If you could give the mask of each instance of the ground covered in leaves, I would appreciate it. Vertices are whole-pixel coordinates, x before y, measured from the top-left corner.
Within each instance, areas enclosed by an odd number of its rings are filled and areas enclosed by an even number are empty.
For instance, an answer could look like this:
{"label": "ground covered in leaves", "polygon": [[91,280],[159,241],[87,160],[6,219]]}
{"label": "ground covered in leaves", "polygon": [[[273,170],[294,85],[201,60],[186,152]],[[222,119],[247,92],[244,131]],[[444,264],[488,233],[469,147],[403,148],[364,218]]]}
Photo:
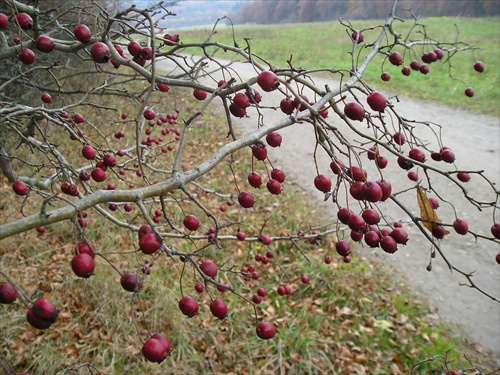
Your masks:
{"label": "ground covered in leaves", "polygon": [[[274,242],[268,247],[259,242],[222,241],[222,248],[209,247],[202,253],[222,266],[219,282],[232,286],[241,297],[226,291],[211,290],[212,295],[227,301],[230,311],[227,320],[219,321],[209,313],[209,295],[195,293],[196,276],[178,260],[162,257],[155,262],[141,292],[133,295],[120,287],[120,273],[136,271],[149,258],[137,250],[136,233],[113,227],[95,212],[89,212],[87,233],[98,249],[96,273],[89,279],[79,279],[72,273],[70,264],[78,237],[71,223],[52,225],[43,236],[33,231],[0,242],[0,268],[16,280],[30,298],[45,297],[54,302],[61,312],[58,320],[47,332],[30,328],[25,317],[27,309],[19,300],[13,305],[0,305],[0,360],[20,372],[29,371],[35,374],[54,374],[65,369],[71,374],[119,374],[123,373],[172,374],[409,374],[440,374],[451,369],[464,369],[491,365],[479,353],[472,351],[452,329],[439,322],[439,318],[380,266],[354,255],[351,263],[346,264],[336,254],[334,247],[336,236],[331,236],[312,241],[303,240]],[[251,170],[251,151],[247,149],[237,153],[189,188],[193,195],[204,199],[208,208],[227,224],[219,235],[234,235],[239,228],[252,237],[260,234],[290,236],[301,230],[307,234],[316,229],[335,228],[335,223],[327,223],[292,180],[286,181],[282,195],[272,197],[264,188],[256,192],[257,204],[253,210],[245,210],[233,203],[237,193],[234,181],[243,189],[247,189],[246,176]],[[219,113],[204,113],[193,128],[184,166],[188,168],[227,142]],[[163,332],[170,338],[174,348],[171,357],[160,365],[147,363],[141,355],[142,342],[149,332]],[[39,203],[34,196],[24,203],[16,197],[4,177],[0,181],[1,223],[18,215],[22,204],[26,213],[37,211]],[[182,294],[195,296],[200,305],[200,315],[190,319],[182,315],[177,306]],[[278,327],[278,334],[270,341],[259,340],[255,333],[256,324],[262,320],[270,321]],[[200,105],[184,99],[181,92],[170,105],[179,109],[179,117],[187,116]],[[242,280],[239,270],[252,264],[260,274],[259,280]],[[201,243],[179,239],[168,242],[175,248],[190,250]],[[182,200],[181,192],[172,192],[169,197],[174,207],[195,208]],[[261,304],[254,306],[250,301],[257,288],[265,288],[268,293]],[[174,147],[161,161],[167,165],[172,163],[176,144],[174,131],[167,142]],[[266,266],[255,260],[255,256],[270,251],[275,255]],[[275,292],[280,284],[292,287],[291,295],[284,297]],[[136,211],[128,215],[129,223],[142,224]],[[176,220],[182,220],[182,209],[171,215]],[[329,254],[334,260],[326,265],[324,259]],[[309,276],[309,283],[300,282],[303,275]],[[130,179],[139,184],[141,180],[131,175]],[[76,152],[69,143],[67,153]],[[209,230],[207,220],[201,232]],[[255,166],[264,174],[265,169]]]}

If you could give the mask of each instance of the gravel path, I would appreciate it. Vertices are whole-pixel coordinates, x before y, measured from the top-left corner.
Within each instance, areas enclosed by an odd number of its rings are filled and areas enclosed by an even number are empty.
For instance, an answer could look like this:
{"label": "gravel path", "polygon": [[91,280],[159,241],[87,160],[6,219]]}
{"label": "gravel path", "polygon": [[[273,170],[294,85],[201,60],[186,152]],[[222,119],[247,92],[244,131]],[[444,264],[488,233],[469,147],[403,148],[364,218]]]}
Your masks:
{"label": "gravel path", "polygon": [[[391,256],[378,249],[358,246],[354,249],[359,255],[374,258],[396,270],[395,279],[407,283],[433,306],[439,317],[457,326],[457,335],[464,334],[479,344],[493,358],[500,362],[500,304],[482,295],[476,290],[460,285],[465,279],[456,272],[451,272],[439,255],[433,260],[431,273],[426,270],[430,260],[430,247],[417,228],[410,225],[406,228],[410,235],[410,242]],[[400,96],[396,108],[406,119],[430,120],[443,126],[444,145],[452,148],[457,156],[456,164],[460,169],[469,170],[484,169],[487,176],[499,186],[500,182],[500,120],[494,117],[466,112],[458,108],[453,108]],[[275,165],[283,168],[288,175],[282,192],[286,195],[286,185],[293,181],[307,191],[314,203],[323,206],[332,217],[336,217],[337,208],[331,201],[323,202],[323,196],[314,188],[313,181],[316,171],[313,153],[316,139],[312,126],[305,123],[282,129],[283,143],[279,149],[270,150],[270,157]],[[495,261],[495,255],[500,251],[499,247],[485,241],[475,242],[471,236],[462,236],[452,233],[441,242],[442,248],[451,263],[460,269],[469,272],[477,271],[473,278],[475,283],[496,298],[500,298],[500,268]],[[453,201],[464,201],[454,207],[458,216],[467,219],[472,230],[488,234],[492,221],[492,214],[482,214],[460,196],[461,192],[445,180],[434,179],[433,184],[443,195]],[[415,186],[398,167],[384,170],[384,177],[400,188]],[[236,128],[243,133],[257,128],[257,114],[249,110],[249,117],[235,120]],[[407,216],[391,202],[384,202],[384,211],[395,220],[408,220]],[[319,171],[333,177],[329,168],[330,160],[325,152],[318,152],[316,156]],[[483,198],[487,191],[486,185],[479,182],[477,175],[468,183],[467,188]],[[234,67],[243,80],[256,75],[250,64],[238,64]],[[453,208],[443,202],[437,212],[444,222],[454,219]],[[278,105],[282,97],[280,93],[263,93],[263,102],[269,105]],[[418,208],[415,194],[407,194],[402,200],[418,216]],[[283,117],[280,111],[264,110],[265,123],[271,123]],[[328,84],[332,87],[337,83],[323,79],[315,79],[319,87]],[[417,130],[424,139],[433,139],[424,127]],[[363,155],[362,160],[369,172],[367,158]],[[161,65],[162,70],[168,71],[168,65]],[[394,166],[396,160],[387,155]],[[458,97],[457,102],[467,98]],[[340,119],[337,125],[342,129]]]}

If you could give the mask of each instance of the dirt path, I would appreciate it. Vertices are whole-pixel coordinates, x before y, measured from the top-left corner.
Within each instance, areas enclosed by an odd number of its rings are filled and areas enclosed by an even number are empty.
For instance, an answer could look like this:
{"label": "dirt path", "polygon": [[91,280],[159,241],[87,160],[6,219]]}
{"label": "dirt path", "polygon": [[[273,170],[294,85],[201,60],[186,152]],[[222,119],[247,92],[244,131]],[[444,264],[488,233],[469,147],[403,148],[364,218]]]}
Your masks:
{"label": "dirt path", "polygon": [[[430,247],[416,228],[409,226],[410,242],[392,255],[385,254],[379,249],[358,246],[354,249],[359,255],[374,258],[396,270],[395,279],[408,284],[434,307],[441,318],[456,325],[458,334],[462,333],[481,345],[492,357],[500,361],[500,305],[475,290],[458,284],[466,280],[460,275],[450,271],[439,255],[433,260],[431,273],[426,270],[430,260]],[[444,145],[452,148],[457,156],[456,166],[465,170],[484,169],[487,176],[500,187],[500,120],[495,117],[475,114],[437,104],[401,97],[395,108],[406,118],[417,120],[430,120],[443,126]],[[284,191],[286,195],[286,184],[296,183],[310,194],[312,202],[323,206],[332,217],[336,217],[337,208],[331,201],[323,202],[323,196],[314,188],[313,181],[316,171],[313,153],[316,139],[312,126],[308,124],[298,124],[280,131],[283,137],[282,147],[269,152],[274,164],[283,168],[287,174]],[[484,241],[477,243],[469,236],[462,237],[453,233],[442,240],[442,248],[451,263],[467,272],[477,271],[473,281],[497,298],[500,298],[500,268],[494,260],[500,248]],[[489,231],[492,222],[491,215],[483,214],[466,202],[455,207],[458,216],[467,219],[472,230],[485,233]],[[384,175],[394,185],[412,187],[411,183],[400,168],[388,168]],[[249,117],[234,121],[238,130],[244,132],[257,129],[257,117],[255,112],[249,111]],[[460,192],[447,181],[434,180],[434,184],[444,196],[456,201]],[[396,220],[406,221],[408,217],[396,206],[384,201],[384,211]],[[320,172],[333,176],[329,169],[330,159],[323,151],[315,155]],[[238,63],[235,68],[243,80],[256,75],[251,65]],[[443,202],[438,212],[443,221],[448,221],[455,216],[451,207]],[[269,105],[280,105],[281,93],[263,93],[263,101]],[[271,123],[283,117],[280,111],[264,110],[265,123]],[[481,196],[485,193],[486,187],[473,178],[467,187]],[[411,195],[404,201],[418,216],[418,208],[415,196]],[[326,83],[332,86],[337,83],[317,78],[316,83],[323,88]],[[423,129],[418,129],[425,139],[432,139]],[[362,156],[363,161],[367,166],[366,156]],[[166,66],[162,66],[163,70],[168,71]],[[395,160],[388,159],[394,164]]]}

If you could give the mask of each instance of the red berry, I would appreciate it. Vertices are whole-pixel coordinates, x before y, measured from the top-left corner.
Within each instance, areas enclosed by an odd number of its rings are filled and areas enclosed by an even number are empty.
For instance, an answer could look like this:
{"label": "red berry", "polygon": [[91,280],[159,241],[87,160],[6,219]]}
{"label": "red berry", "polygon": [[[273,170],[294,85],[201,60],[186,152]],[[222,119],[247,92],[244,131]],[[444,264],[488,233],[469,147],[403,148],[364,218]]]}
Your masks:
{"label": "red berry", "polygon": [[198,229],[199,228],[201,224],[198,218],[194,215],[189,215],[185,217],[183,221],[184,226],[189,230],[194,231]]}
{"label": "red berry", "polygon": [[398,52],[394,52],[389,55],[389,60],[393,65],[398,66],[402,64],[403,60],[403,59],[402,55]]}
{"label": "red berry", "polygon": [[441,159],[445,162],[448,163],[453,163],[455,160],[455,155],[451,149],[447,148],[443,148],[440,152]]}
{"label": "red berry", "polygon": [[412,148],[409,153],[409,158],[410,158],[419,162],[424,162],[425,160],[425,154],[421,149],[417,148]]}
{"label": "red berry", "polygon": [[413,181],[417,181],[418,179],[418,173],[415,171],[411,171],[407,173],[409,174],[407,175],[409,179]]}
{"label": "red berry", "polygon": [[56,322],[59,313],[55,306],[48,300],[44,298],[40,298],[34,302],[31,309],[35,316],[50,323]]}
{"label": "red berry", "polygon": [[490,230],[492,234],[496,239],[500,239],[500,223],[494,223],[491,228]]}
{"label": "red berry", "polygon": [[286,176],[285,172],[282,169],[278,168],[274,168],[271,172],[271,178],[276,180],[281,183],[285,181]]}
{"label": "red berry", "polygon": [[257,84],[261,87],[263,91],[267,92],[271,92],[277,88],[279,84],[279,80],[276,74],[270,71],[264,71],[259,74],[259,75],[257,79]]}
{"label": "red berry", "polygon": [[401,71],[404,76],[409,76],[411,73],[411,71],[409,67],[405,66],[406,67],[403,67]]}
{"label": "red berry", "polygon": [[93,180],[97,182],[101,182],[105,180],[107,177],[106,173],[103,169],[99,168],[95,168],[95,169],[91,171],[91,176]]}
{"label": "red berry", "polygon": [[144,357],[150,362],[159,363],[163,362],[168,355],[167,351],[165,349],[165,345],[158,339],[151,338],[145,342],[141,350]]}
{"label": "red berry", "polygon": [[93,275],[95,267],[95,263],[93,258],[89,255],[85,253],[81,253],[74,256],[71,262],[71,266],[73,271],[78,277],[87,278]]}
{"label": "red berry", "polygon": [[408,235],[406,231],[402,228],[400,227],[396,227],[395,229],[391,231],[390,236],[395,239],[398,244],[406,244],[408,240]]}
{"label": "red berry", "polygon": [[4,282],[0,283],[0,304],[10,304],[14,302],[17,298],[17,291],[14,287],[13,285],[8,282]]}
{"label": "red berry", "polygon": [[53,51],[55,44],[54,40],[50,37],[42,35],[36,39],[36,44],[35,44],[37,49],[42,52],[49,53]]}
{"label": "red berry", "polygon": [[207,96],[207,92],[203,90],[199,89],[195,89],[193,92],[193,96],[198,100],[201,101],[205,100]]}
{"label": "red berry", "polygon": [[337,216],[337,217],[341,223],[346,224],[348,223],[349,216],[353,214],[353,212],[347,208],[342,208],[338,211]]}
{"label": "red berry", "polygon": [[222,320],[226,318],[228,314],[228,308],[225,302],[219,299],[214,299],[210,304],[210,309],[213,315],[218,318]]}
{"label": "red berry", "polygon": [[204,287],[201,283],[197,283],[195,286],[195,290],[199,293],[202,293],[203,292],[205,288]]}
{"label": "red berry", "polygon": [[3,13],[0,13],[0,30],[5,30],[8,26],[8,16]]}
{"label": "red berry", "polygon": [[96,249],[94,245],[91,241],[83,240],[79,242],[78,242],[75,249],[75,255],[82,254],[80,253],[85,253],[89,255],[94,259],[95,255]]}
{"label": "red berry", "polygon": [[380,241],[379,245],[386,253],[390,253],[391,254],[397,251],[397,243],[395,239],[391,236],[384,236]]}
{"label": "red berry", "polygon": [[363,106],[357,102],[349,102],[344,108],[344,113],[349,119],[353,120],[362,121],[364,117],[365,112]]}
{"label": "red berry", "polygon": [[255,188],[259,188],[262,184],[262,178],[259,173],[255,172],[253,172],[248,175],[247,179],[250,185]]}
{"label": "red berry", "polygon": [[386,157],[382,156],[378,156],[375,160],[375,162],[378,167],[378,168],[383,169],[387,167],[388,163],[388,159]]}
{"label": "red berry", "polygon": [[22,196],[27,195],[29,190],[27,185],[22,181],[18,180],[17,180],[12,184],[12,188],[14,192],[18,195]]}
{"label": "red berry", "polygon": [[351,37],[353,41],[357,41],[357,43],[363,43],[364,39],[364,35],[360,32],[353,32],[351,35]]}
{"label": "red berry", "polygon": [[96,155],[96,151],[95,150],[92,146],[88,145],[85,145],[82,149],[82,155],[85,159],[89,160],[93,160],[94,159]]}
{"label": "red berry", "polygon": [[16,15],[16,18],[17,22],[22,29],[25,30],[31,30],[33,26],[33,20],[31,16],[26,13],[20,13]]}
{"label": "red berry", "polygon": [[239,106],[235,103],[234,102],[230,104],[229,109],[231,113],[234,116],[239,118],[243,118],[246,114],[246,109]]}
{"label": "red berry", "polygon": [[51,95],[47,93],[43,93],[41,96],[41,100],[45,103],[49,104],[52,103],[52,99]]}
{"label": "red berry", "polygon": [[363,197],[366,201],[375,203],[376,202],[380,201],[383,197],[383,191],[379,184],[376,183],[376,182],[368,181],[362,185],[361,192]]}
{"label": "red berry", "polygon": [[393,137],[394,142],[399,145],[403,145],[404,144],[406,139],[404,134],[400,132],[398,132],[394,134]]}
{"label": "red berry", "polygon": [[172,350],[172,346],[169,339],[163,334],[161,333],[155,333],[151,338],[155,339],[159,341],[163,344],[167,356],[170,355],[170,354]]}
{"label": "red berry", "polygon": [[282,136],[277,132],[270,132],[266,137],[266,141],[269,146],[274,147],[278,147],[281,145],[282,141]]}
{"label": "red berry", "polygon": [[244,191],[238,195],[238,201],[240,205],[244,208],[250,208],[254,206],[255,200],[253,196],[250,192]]}
{"label": "red berry", "polygon": [[243,93],[237,93],[234,98],[233,101],[235,104],[241,108],[246,108],[250,105],[250,101],[248,97],[248,96]]}
{"label": "red berry", "polygon": [[143,114],[144,118],[147,120],[151,120],[155,119],[156,115],[156,113],[151,109],[146,109]]}
{"label": "red berry", "polygon": [[46,329],[50,327],[52,323],[51,321],[45,320],[37,316],[34,311],[33,308],[30,308],[27,313],[26,317],[29,324],[33,327],[37,329],[42,329],[40,330]]}
{"label": "red berry", "polygon": [[351,230],[356,231],[361,231],[365,228],[366,224],[364,220],[361,215],[355,214],[351,214],[348,219],[347,224]]}
{"label": "red berry", "polygon": [[470,87],[469,87],[467,88],[466,88],[464,92],[467,97],[473,97],[475,92],[474,93],[474,89]]}
{"label": "red berry", "polygon": [[378,212],[375,210],[371,208],[366,208],[362,213],[362,217],[365,221],[367,224],[372,225],[378,224],[380,220],[380,216]]}
{"label": "red berry", "polygon": [[390,81],[391,77],[389,73],[387,72],[383,72],[381,75],[381,79],[386,82]]}
{"label": "red berry", "polygon": [[463,219],[458,219],[458,218],[453,222],[453,226],[455,230],[458,234],[464,235],[468,233],[469,227],[467,221]]}
{"label": "red berry", "polygon": [[156,84],[157,87],[160,92],[168,92],[170,88],[169,85],[160,82]]}
{"label": "red berry", "polygon": [[350,244],[346,241],[344,240],[340,240],[335,244],[336,250],[339,255],[344,257],[350,254]]}
{"label": "red berry", "polygon": [[309,283],[309,277],[307,275],[303,275],[301,278],[302,283],[307,284]]}
{"label": "red berry", "polygon": [[429,73],[430,69],[429,69],[428,65],[424,64],[422,64],[419,69],[420,73],[421,73],[425,75]]}
{"label": "red berry", "polygon": [[376,231],[374,230],[372,230],[365,233],[364,238],[366,244],[371,247],[378,247],[380,242],[381,238],[380,234]]}
{"label": "red berry", "polygon": [[367,172],[364,168],[357,166],[352,166],[346,171],[347,175],[351,177],[354,181],[365,181],[367,177]]}
{"label": "red berry", "polygon": [[326,264],[330,264],[332,262],[332,258],[330,256],[326,256],[324,259],[324,261]]}
{"label": "red berry", "polygon": [[385,108],[387,105],[387,98],[381,93],[377,91],[373,91],[367,98],[367,102],[372,110],[380,112],[383,112]]}
{"label": "red berry", "polygon": [[474,65],[474,70],[481,73],[484,71],[484,63],[480,61],[477,61]]}
{"label": "red berry", "polygon": [[435,238],[440,239],[444,238],[445,234],[445,229],[442,225],[436,224],[435,223],[432,227],[432,234]]}
{"label": "red berry", "polygon": [[420,64],[417,60],[413,60],[410,64],[410,68],[415,71],[419,71],[421,65]]}
{"label": "red berry", "polygon": [[257,336],[262,339],[264,340],[268,340],[273,338],[276,334],[276,328],[272,323],[266,322],[263,322],[259,323],[256,329]]}
{"label": "red berry", "polygon": [[189,317],[190,318],[195,316],[198,315],[199,308],[198,303],[193,297],[189,296],[184,296],[179,302],[179,308],[183,314]]}
{"label": "red berry", "polygon": [[[265,245],[269,246],[272,242],[272,239],[268,236],[262,233],[258,235],[258,240]],[[268,252],[267,258],[271,258],[273,257],[272,253],[270,253],[271,255],[270,257]]]}
{"label": "red berry", "polygon": [[138,57],[141,55],[142,51],[142,47],[139,42],[135,41],[132,41],[127,45],[127,49],[130,54],[134,57]]}
{"label": "red berry", "polygon": [[457,172],[457,177],[460,181],[465,183],[469,181],[470,181],[470,175],[468,173],[464,172],[459,172],[458,174]]}
{"label": "red berry", "polygon": [[30,65],[34,63],[36,59],[36,57],[34,53],[31,49],[25,48],[23,49],[22,49],[18,56],[21,62],[22,62],[27,65]]}
{"label": "red berry", "polygon": [[267,150],[264,144],[260,143],[259,143],[252,146],[252,153],[254,157],[258,160],[265,160],[267,156]]}
{"label": "red berry", "polygon": [[331,189],[332,184],[331,179],[327,176],[323,174],[319,174],[321,175],[316,176],[314,180],[314,184],[317,189],[322,192],[326,193],[330,191]]}
{"label": "red berry", "polygon": [[152,47],[148,46],[142,48],[140,56],[145,60],[152,60],[153,55],[153,51]]}
{"label": "red berry", "polygon": [[140,238],[139,242],[139,246],[141,250],[144,254],[152,254],[161,248],[162,244],[162,242],[160,238],[155,234],[157,233],[147,233]]}
{"label": "red berry", "polygon": [[80,24],[75,26],[74,31],[74,35],[77,40],[83,43],[85,43],[89,42],[92,36],[90,29],[85,25],[84,24]]}
{"label": "red berry", "polygon": [[281,183],[278,181],[274,179],[271,179],[271,180],[267,182],[266,186],[268,190],[271,194],[278,195],[281,193],[282,189]]}
{"label": "red berry", "polygon": [[137,292],[142,289],[142,283],[140,283],[135,273],[124,273],[120,279],[120,283],[123,289],[130,292]]}
{"label": "red berry", "polygon": [[295,108],[294,103],[293,105],[293,100],[289,98],[285,98],[281,100],[280,104],[280,108],[282,112],[288,115],[292,114],[294,112]]}
{"label": "red berry", "polygon": [[439,207],[439,202],[436,198],[432,197],[430,197],[428,198],[433,208],[434,209],[438,209]]}
{"label": "red berry", "polygon": [[218,269],[216,265],[212,261],[208,260],[201,263],[200,266],[201,271],[207,276],[213,278],[217,275],[218,271]]}
{"label": "red berry", "polygon": [[90,54],[91,54],[93,60],[97,63],[106,63],[109,61],[110,57],[110,52],[108,47],[105,43],[101,42],[97,42],[92,45],[92,46],[90,50]]}

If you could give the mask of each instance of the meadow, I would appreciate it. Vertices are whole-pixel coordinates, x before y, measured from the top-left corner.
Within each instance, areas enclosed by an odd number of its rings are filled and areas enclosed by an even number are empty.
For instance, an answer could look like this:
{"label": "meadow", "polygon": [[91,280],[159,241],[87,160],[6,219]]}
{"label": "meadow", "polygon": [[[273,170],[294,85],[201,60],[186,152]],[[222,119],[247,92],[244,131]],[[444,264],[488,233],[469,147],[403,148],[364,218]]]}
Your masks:
{"label": "meadow", "polygon": [[[408,40],[422,38],[424,30],[427,36],[445,42],[461,41],[476,48],[464,51],[458,55],[446,54],[443,60],[429,65],[430,73],[426,75],[413,71],[409,77],[401,75],[401,67],[393,66],[382,56],[368,68],[364,77],[369,84],[380,90],[437,102],[477,112],[499,116],[500,112],[500,71],[499,67],[500,47],[500,18],[477,19],[440,17],[423,19],[419,21],[426,28],[418,27],[414,28]],[[239,25],[234,28],[235,39],[240,47],[246,48],[246,38],[250,39],[252,51],[273,65],[283,68],[288,66],[287,61],[291,60],[294,68],[315,69],[339,69],[350,70],[352,66],[351,61],[352,41],[344,26],[337,22],[272,25]],[[177,31],[183,43],[198,42],[208,39],[233,46],[233,28],[221,25],[216,28],[217,33],[213,34],[213,28],[199,28]],[[382,21],[353,21],[352,25],[357,29],[364,30],[366,48],[361,48],[357,57],[359,62],[369,51],[369,44],[375,40],[381,28],[374,27]],[[428,47],[418,47],[410,54],[406,51],[404,65],[408,65],[411,60],[420,58],[421,54],[435,49]],[[398,31],[404,35],[413,25],[413,21],[406,21],[398,26]],[[473,68],[475,61],[482,61],[486,67],[484,73],[477,73]],[[474,87],[475,93],[473,98],[465,97],[464,90],[468,87]],[[388,82],[381,81],[380,77],[383,72],[389,72],[392,79]],[[228,55],[221,50],[208,50],[222,57]],[[403,49],[397,46],[395,50],[403,53]],[[193,54],[200,51],[192,49]]]}

